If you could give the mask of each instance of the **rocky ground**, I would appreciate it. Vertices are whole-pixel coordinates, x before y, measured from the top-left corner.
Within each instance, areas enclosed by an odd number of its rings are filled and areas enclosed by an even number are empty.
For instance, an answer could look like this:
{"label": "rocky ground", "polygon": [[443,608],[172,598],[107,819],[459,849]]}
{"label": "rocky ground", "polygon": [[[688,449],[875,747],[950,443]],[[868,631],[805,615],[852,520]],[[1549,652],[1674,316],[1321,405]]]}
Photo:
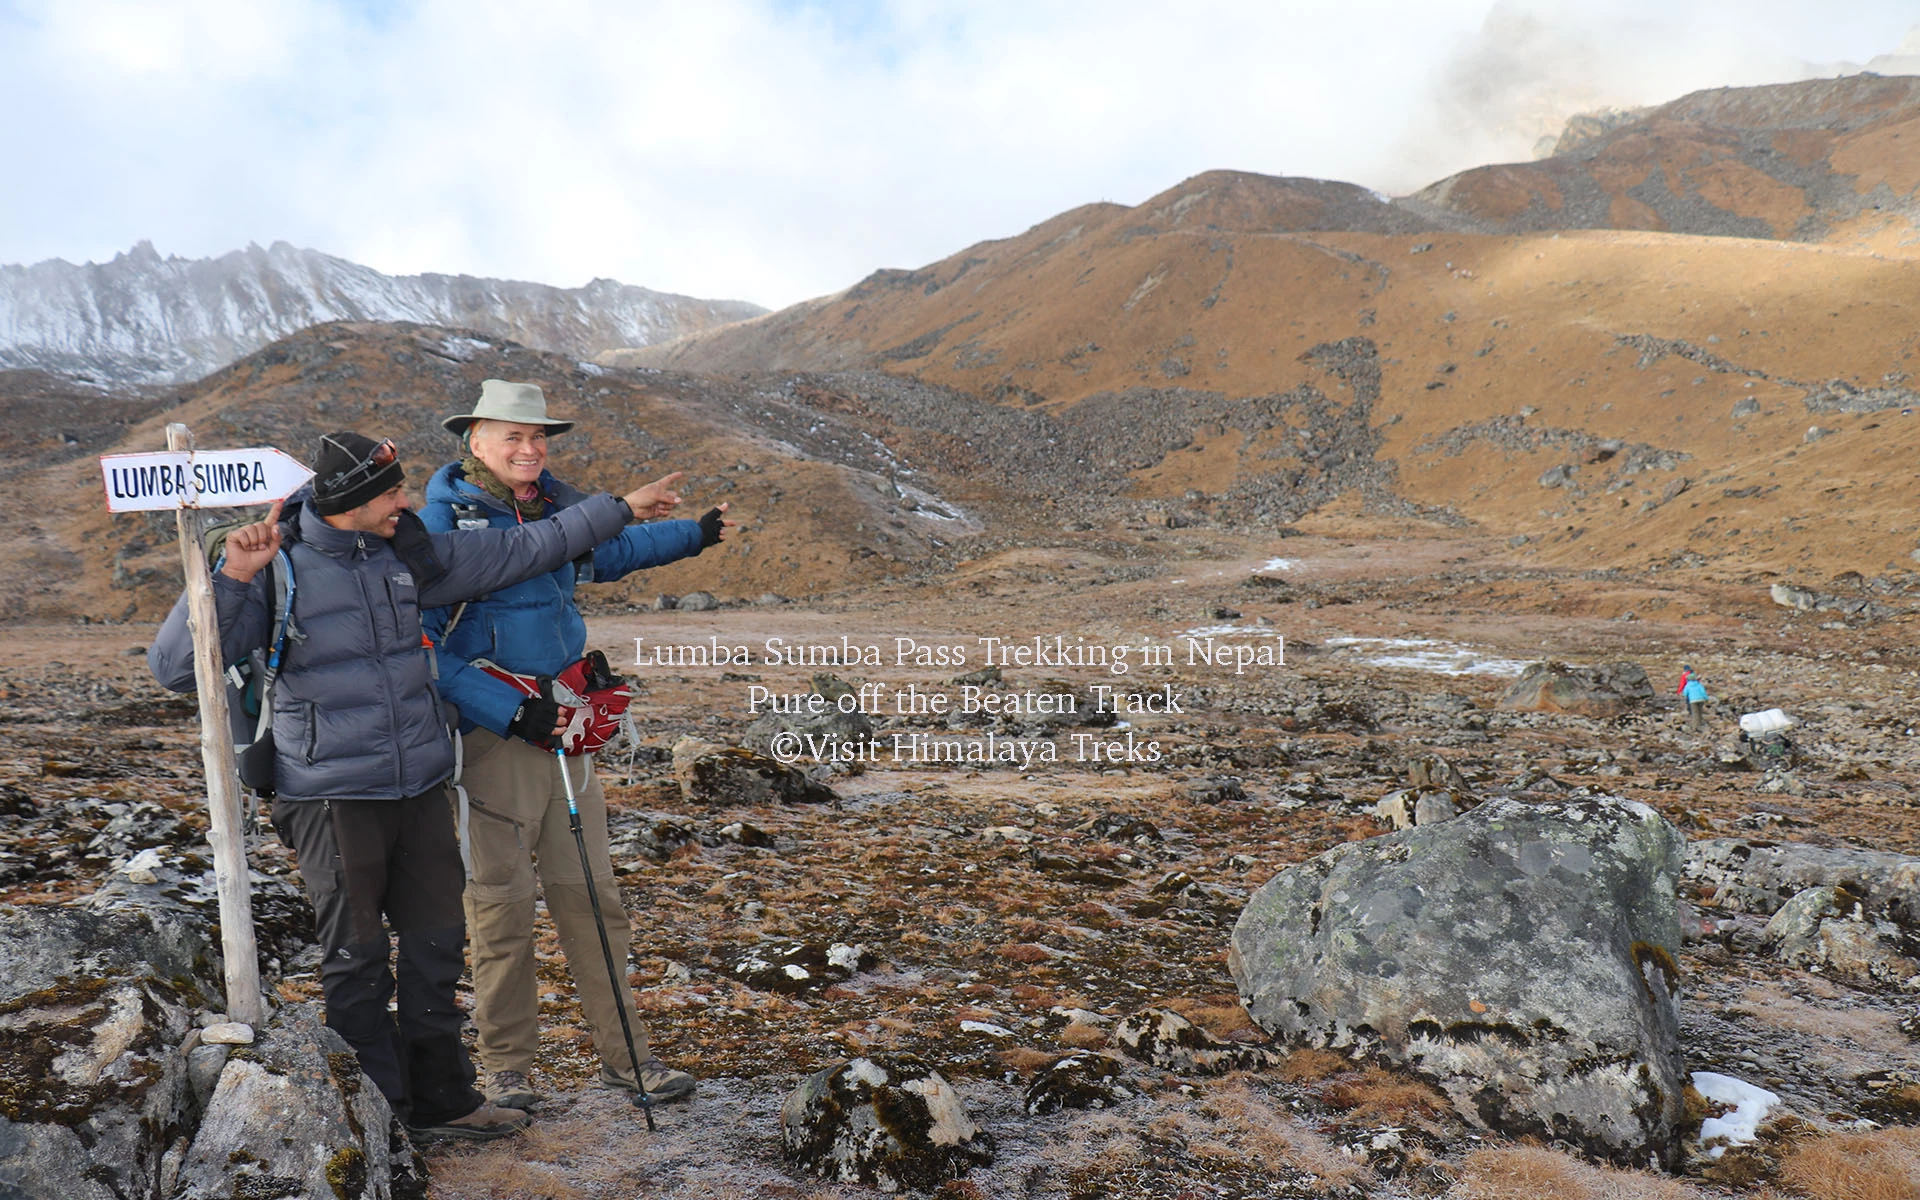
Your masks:
{"label": "rocky ground", "polygon": [[[537,1131],[508,1145],[430,1151],[434,1196],[832,1196],[862,1193],[809,1180],[781,1160],[778,1108],[803,1075],[853,1054],[914,1053],[946,1075],[998,1148],[994,1162],[943,1188],[942,1196],[1911,1195],[1917,1164],[1914,992],[1791,968],[1760,950],[1763,917],[1691,895],[1703,916],[1679,960],[1686,1064],[1772,1089],[1788,1111],[1752,1149],[1692,1158],[1682,1179],[1606,1170],[1471,1127],[1419,1079],[1321,1051],[1279,1051],[1272,1065],[1220,1075],[1150,1066],[1120,1054],[1115,1027],[1142,1009],[1170,1009],[1229,1042],[1263,1045],[1227,974],[1226,938],[1248,895],[1278,870],[1336,844],[1387,832],[1373,805],[1406,784],[1409,761],[1436,754],[1458,769],[1473,797],[1608,793],[1647,802],[1694,839],[1734,836],[1920,854],[1915,808],[1913,599],[1891,584],[1874,613],[1802,612],[1775,605],[1762,584],[1680,571],[1580,574],[1507,564],[1497,544],[1382,527],[1323,512],[1301,523],[1302,536],[1259,541],[1206,529],[1109,528],[962,563],[935,586],[902,581],[801,604],[733,602],[711,611],[608,611],[592,618],[592,641],[619,664],[661,650],[679,664],[638,666],[641,743],[605,762],[617,860],[639,933],[631,969],[660,1054],[703,1079],[693,1103],[661,1109],[655,1134],[614,1095],[588,1087],[595,1063],[556,944],[549,940]],[[151,625],[15,626],[0,649],[2,901],[51,904],[91,890],[135,852],[152,847],[191,877],[204,855],[193,703],[154,689],[137,654]],[[873,689],[877,752],[831,776],[833,803],[719,808],[683,796],[670,750],[684,736],[737,744],[756,695],[805,693],[820,671]],[[1524,661],[1638,662],[1656,696],[1606,718],[1514,711],[1497,704]],[[262,891],[262,963],[283,999],[318,997],[302,913],[284,886],[291,864],[263,826],[249,844]],[[1016,647],[1058,635],[1068,647],[1129,647],[1129,670],[1011,663],[975,685],[993,715],[897,711],[908,687],[959,701],[990,637]],[[1105,1110],[1025,1115],[1026,1089],[1046,1065],[1073,1048],[1117,1054],[1124,1097]],[[1778,706],[1800,718],[1798,765],[1758,771],[1726,751],[1738,713]],[[1698,668],[1715,697],[1708,730],[1693,733],[1668,694],[1682,660]],[[911,747],[986,742],[1033,762],[911,762]],[[1006,713],[1058,680],[1079,693],[1074,718]],[[763,969],[790,949],[817,968],[802,987]],[[1129,694],[1154,710],[1090,717],[1087,700]],[[833,945],[863,948],[855,973],[817,969]],[[690,663],[713,646],[747,647],[749,662]],[[1250,661],[1188,659],[1208,639]],[[1170,665],[1141,665],[1146,647],[1172,647]]]}

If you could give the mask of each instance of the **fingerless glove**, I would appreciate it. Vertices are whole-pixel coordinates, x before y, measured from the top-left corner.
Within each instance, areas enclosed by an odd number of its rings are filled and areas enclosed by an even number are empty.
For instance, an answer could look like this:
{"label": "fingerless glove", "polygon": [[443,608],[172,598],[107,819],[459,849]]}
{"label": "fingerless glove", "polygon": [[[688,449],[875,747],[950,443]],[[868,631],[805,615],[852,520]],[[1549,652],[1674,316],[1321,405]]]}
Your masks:
{"label": "fingerless glove", "polygon": [[701,534],[701,549],[703,550],[717,544],[722,540],[723,520],[721,510],[716,506],[703,514],[698,521]]}
{"label": "fingerless glove", "polygon": [[553,731],[559,719],[560,712],[558,704],[552,700],[539,697],[528,697],[519,707],[507,728],[508,735],[519,737],[538,746],[550,745]]}

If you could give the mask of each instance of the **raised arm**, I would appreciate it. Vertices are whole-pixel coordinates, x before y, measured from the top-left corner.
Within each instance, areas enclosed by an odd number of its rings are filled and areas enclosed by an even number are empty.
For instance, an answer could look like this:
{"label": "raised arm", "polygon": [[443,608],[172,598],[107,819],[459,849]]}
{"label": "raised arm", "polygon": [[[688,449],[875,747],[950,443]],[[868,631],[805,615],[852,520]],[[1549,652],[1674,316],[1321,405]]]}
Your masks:
{"label": "raised arm", "polygon": [[594,582],[613,582],[636,570],[659,566],[700,554],[704,549],[717,544],[739,524],[725,516],[728,505],[723,503],[696,520],[657,521],[627,528],[619,536],[595,548]]}
{"label": "raised arm", "polygon": [[456,604],[552,571],[619,533],[628,522],[630,510],[623,501],[607,494],[594,495],[547,519],[508,528],[430,533],[433,550],[445,572],[420,590],[422,608]]}

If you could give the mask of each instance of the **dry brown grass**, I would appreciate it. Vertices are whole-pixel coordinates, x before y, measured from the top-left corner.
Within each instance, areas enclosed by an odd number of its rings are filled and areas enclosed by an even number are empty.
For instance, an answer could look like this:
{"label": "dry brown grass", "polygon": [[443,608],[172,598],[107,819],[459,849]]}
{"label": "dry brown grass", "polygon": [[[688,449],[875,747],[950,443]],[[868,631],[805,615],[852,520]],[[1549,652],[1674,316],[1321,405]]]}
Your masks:
{"label": "dry brown grass", "polygon": [[1321,1089],[1321,1096],[1329,1105],[1348,1112],[1349,1119],[1356,1122],[1407,1125],[1430,1123],[1449,1111],[1450,1105],[1445,1096],[1432,1086],[1420,1080],[1375,1066],[1368,1066],[1353,1078],[1337,1078]]}
{"label": "dry brown grass", "polygon": [[1308,1048],[1295,1050],[1288,1054],[1278,1069],[1281,1078],[1291,1083],[1306,1083],[1324,1080],[1353,1069],[1354,1065],[1349,1059],[1333,1051]]}
{"label": "dry brown grass", "polygon": [[1445,1193],[1446,1200],[1664,1200],[1708,1200],[1712,1194],[1678,1181],[1644,1172],[1622,1171],[1593,1165],[1562,1153],[1538,1147],[1517,1146],[1478,1151],[1463,1160],[1456,1172],[1456,1184]]}
{"label": "dry brown grass", "polygon": [[995,1052],[992,1057],[1005,1068],[1018,1072],[1023,1078],[1031,1077],[1033,1073],[1051,1065],[1062,1056],[1026,1047],[1017,1046]]}
{"label": "dry brown grass", "polygon": [[1893,1128],[1864,1133],[1832,1136],[1805,1141],[1789,1153],[1780,1170],[1780,1184],[1811,1200],[1920,1200],[1920,1128]]}
{"label": "dry brown grass", "polygon": [[442,1196],[485,1196],[500,1200],[584,1200],[588,1194],[568,1181],[565,1169],[549,1163],[523,1161],[506,1155],[469,1153],[436,1158],[432,1168],[433,1192]]}
{"label": "dry brown grass", "polygon": [[1060,1033],[1057,1039],[1061,1045],[1076,1049],[1098,1049],[1108,1045],[1108,1034],[1098,1027],[1076,1021],[1069,1024]]}
{"label": "dry brown grass", "polygon": [[1196,999],[1175,997],[1164,1000],[1163,1006],[1178,1013],[1204,1030],[1218,1037],[1227,1037],[1237,1032],[1257,1029],[1247,1011],[1237,998],[1209,996]]}
{"label": "dry brown grass", "polygon": [[1291,1167],[1310,1172],[1320,1179],[1322,1193],[1340,1192],[1372,1181],[1373,1174],[1363,1161],[1343,1154],[1333,1143],[1286,1112],[1277,1109],[1235,1077],[1227,1077],[1208,1094],[1199,1112],[1217,1122],[1211,1138],[1230,1147],[1233,1155],[1254,1161],[1267,1170],[1278,1172]]}

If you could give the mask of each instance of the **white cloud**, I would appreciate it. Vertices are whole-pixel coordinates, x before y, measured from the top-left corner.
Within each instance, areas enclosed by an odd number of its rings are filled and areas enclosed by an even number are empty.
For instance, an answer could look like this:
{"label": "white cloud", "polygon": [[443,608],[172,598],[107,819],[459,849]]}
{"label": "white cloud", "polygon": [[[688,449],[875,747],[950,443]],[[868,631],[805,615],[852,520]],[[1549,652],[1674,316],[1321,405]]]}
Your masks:
{"label": "white cloud", "polygon": [[1657,102],[1697,87],[1785,78],[1894,49],[1913,20],[1905,3],[1864,0],[1837,14],[1786,0],[1611,0],[1577,9],[1543,0],[1312,3],[933,0],[626,2],[619,0],[418,0],[401,8],[317,0],[203,0],[159,5],[101,0],[0,0],[0,105],[37,115],[0,131],[0,151],[19,185],[0,193],[0,261],[103,258],[145,236],[166,251],[196,256],[283,238],[393,271],[459,271],[576,284],[598,275],[683,292],[780,304],[845,286],[878,266],[915,266],[1095,199],[1131,203],[1213,167],[1342,178],[1403,192],[1485,158],[1524,155],[1539,124],[1585,104]]}

